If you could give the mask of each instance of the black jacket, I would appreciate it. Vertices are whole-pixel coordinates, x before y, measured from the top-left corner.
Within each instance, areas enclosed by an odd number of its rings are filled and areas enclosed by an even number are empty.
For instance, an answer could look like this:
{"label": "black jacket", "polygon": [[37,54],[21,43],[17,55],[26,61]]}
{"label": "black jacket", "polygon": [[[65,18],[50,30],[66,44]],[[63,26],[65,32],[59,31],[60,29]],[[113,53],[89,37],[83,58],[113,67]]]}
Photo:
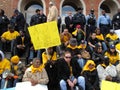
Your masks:
{"label": "black jacket", "polygon": [[[70,69],[67,63],[64,59],[63,57],[62,59],[58,60],[57,64],[58,70],[58,79],[61,80],[62,79],[66,81],[68,78],[69,80],[70,74]],[[70,63],[72,67],[72,72],[74,77],[77,78],[79,75],[80,77],[81,71],[82,70],[79,66],[79,64],[78,64],[76,59],[72,59]]]}
{"label": "black jacket", "polygon": [[82,73],[85,78],[86,86],[86,90],[93,90],[94,87],[95,90],[99,90],[99,79],[98,75],[97,70],[92,70],[94,71],[89,72],[91,71],[85,71]]}

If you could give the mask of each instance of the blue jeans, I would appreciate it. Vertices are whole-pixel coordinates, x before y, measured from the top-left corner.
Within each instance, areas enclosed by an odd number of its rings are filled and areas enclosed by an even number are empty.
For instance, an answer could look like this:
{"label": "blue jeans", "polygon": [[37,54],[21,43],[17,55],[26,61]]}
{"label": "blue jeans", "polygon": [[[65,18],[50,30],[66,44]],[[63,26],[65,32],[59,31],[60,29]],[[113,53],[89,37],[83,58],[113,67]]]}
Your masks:
{"label": "blue jeans", "polygon": [[107,46],[106,46],[105,42],[102,42],[103,50],[106,51],[107,50]]}
{"label": "blue jeans", "polygon": [[82,58],[81,58],[77,60],[78,63],[81,68],[83,68],[85,64],[85,60]]}
{"label": "blue jeans", "polygon": [[[34,50],[30,50],[30,54],[28,59],[31,60],[34,58]],[[39,49],[37,52],[37,58],[41,58],[41,53],[40,55],[41,51]]]}
{"label": "blue jeans", "polygon": [[7,88],[13,87],[13,85],[11,81],[12,80],[8,80],[6,87],[5,86],[6,80],[3,78],[2,77],[1,84],[1,89],[4,89],[4,87]]}
{"label": "blue jeans", "polygon": [[[85,90],[85,78],[83,76],[79,76],[78,78],[78,82],[77,82],[79,86],[83,88],[83,90]],[[60,84],[60,86],[61,90],[67,90],[67,82],[66,81],[62,79],[59,84]]]}

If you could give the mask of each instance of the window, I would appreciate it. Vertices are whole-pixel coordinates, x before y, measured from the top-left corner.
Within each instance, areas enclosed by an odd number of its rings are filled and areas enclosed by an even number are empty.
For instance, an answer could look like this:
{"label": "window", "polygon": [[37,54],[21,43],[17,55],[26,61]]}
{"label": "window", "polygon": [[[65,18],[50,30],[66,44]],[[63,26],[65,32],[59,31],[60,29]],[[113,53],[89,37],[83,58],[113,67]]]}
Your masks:
{"label": "window", "polygon": [[29,6],[26,13],[26,18],[28,25],[30,22],[31,16],[35,14],[35,10],[38,9],[43,9],[42,6],[35,4],[30,6]]}
{"label": "window", "polygon": [[107,5],[103,4],[102,4],[100,8],[105,10],[107,14],[108,13],[111,13],[110,9]]}
{"label": "window", "polygon": [[62,24],[65,24],[64,19],[67,15],[67,12],[70,11],[71,11],[73,15],[75,12],[76,12],[74,8],[73,7],[69,5],[66,5],[62,7]]}

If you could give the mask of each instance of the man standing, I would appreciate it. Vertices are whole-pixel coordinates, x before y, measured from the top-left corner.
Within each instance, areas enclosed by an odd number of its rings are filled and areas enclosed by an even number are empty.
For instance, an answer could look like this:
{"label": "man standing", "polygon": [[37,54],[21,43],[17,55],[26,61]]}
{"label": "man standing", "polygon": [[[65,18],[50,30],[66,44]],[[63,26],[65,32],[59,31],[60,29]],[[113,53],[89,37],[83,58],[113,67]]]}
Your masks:
{"label": "man standing", "polygon": [[86,16],[86,23],[87,27],[86,31],[87,29],[86,34],[88,35],[86,35],[88,39],[90,33],[94,32],[96,28],[96,16],[94,14],[94,9],[91,9],[90,12],[90,14]]}
{"label": "man standing", "polygon": [[71,33],[74,31],[73,22],[72,12],[69,11],[68,14],[69,15],[65,17],[65,21],[66,27],[69,31]]}
{"label": "man standing", "polygon": [[38,24],[43,23],[47,21],[47,17],[44,15],[42,10],[36,9],[36,12],[35,10],[36,14],[31,17],[30,25],[32,26]]}
{"label": "man standing", "polygon": [[7,27],[8,29],[7,25],[9,24],[9,20],[6,15],[3,14],[5,13],[4,10],[0,9],[0,37],[6,30],[7,32]]}
{"label": "man standing", "polygon": [[120,29],[120,7],[118,10],[118,13],[113,16],[112,23],[114,27],[115,30]]}
{"label": "man standing", "polygon": [[77,26],[75,25],[80,25],[82,30],[84,30],[84,27],[86,23],[86,19],[84,14],[82,13],[83,9],[84,8],[79,8],[78,7],[77,12],[73,17],[74,28],[75,27]]}
{"label": "man standing", "polygon": [[15,30],[19,32],[20,30],[24,30],[24,29],[26,22],[25,18],[23,14],[24,13],[22,13],[16,9],[14,12],[15,17],[14,15],[15,21]]}
{"label": "man standing", "polygon": [[105,35],[109,33],[110,25],[111,27],[111,20],[109,15],[107,15],[105,10],[102,10],[102,15],[98,17],[97,28],[100,28],[102,34]]}
{"label": "man standing", "polygon": [[49,11],[47,19],[47,22],[53,21],[57,21],[58,19],[58,10],[54,3],[55,2],[50,1],[49,4]]}

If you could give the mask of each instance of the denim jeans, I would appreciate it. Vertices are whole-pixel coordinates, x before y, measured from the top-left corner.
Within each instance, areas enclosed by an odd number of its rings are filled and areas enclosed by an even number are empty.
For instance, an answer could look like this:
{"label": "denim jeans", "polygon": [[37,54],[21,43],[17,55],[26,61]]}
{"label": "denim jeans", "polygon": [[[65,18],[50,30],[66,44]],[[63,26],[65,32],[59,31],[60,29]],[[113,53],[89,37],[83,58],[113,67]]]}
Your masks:
{"label": "denim jeans", "polygon": [[[78,82],[77,82],[79,86],[83,88],[83,90],[85,90],[85,78],[83,76],[79,76],[78,78]],[[67,82],[66,81],[62,79],[59,84],[60,84],[60,86],[61,90],[67,90]]]}
{"label": "denim jeans", "polygon": [[106,51],[107,50],[107,46],[106,46],[105,42],[102,42],[103,50]]}
{"label": "denim jeans", "polygon": [[6,87],[5,86],[6,80],[2,78],[1,83],[1,89],[13,87],[13,85],[11,81],[12,80],[8,80]]}
{"label": "denim jeans", "polygon": [[83,68],[85,64],[85,60],[82,58],[81,58],[77,60],[78,63],[81,68]]}
{"label": "denim jeans", "polygon": [[[34,50],[30,50],[30,54],[28,59],[31,60],[34,58]],[[37,58],[41,58],[41,53],[40,55],[41,51],[39,49],[37,52]]]}

